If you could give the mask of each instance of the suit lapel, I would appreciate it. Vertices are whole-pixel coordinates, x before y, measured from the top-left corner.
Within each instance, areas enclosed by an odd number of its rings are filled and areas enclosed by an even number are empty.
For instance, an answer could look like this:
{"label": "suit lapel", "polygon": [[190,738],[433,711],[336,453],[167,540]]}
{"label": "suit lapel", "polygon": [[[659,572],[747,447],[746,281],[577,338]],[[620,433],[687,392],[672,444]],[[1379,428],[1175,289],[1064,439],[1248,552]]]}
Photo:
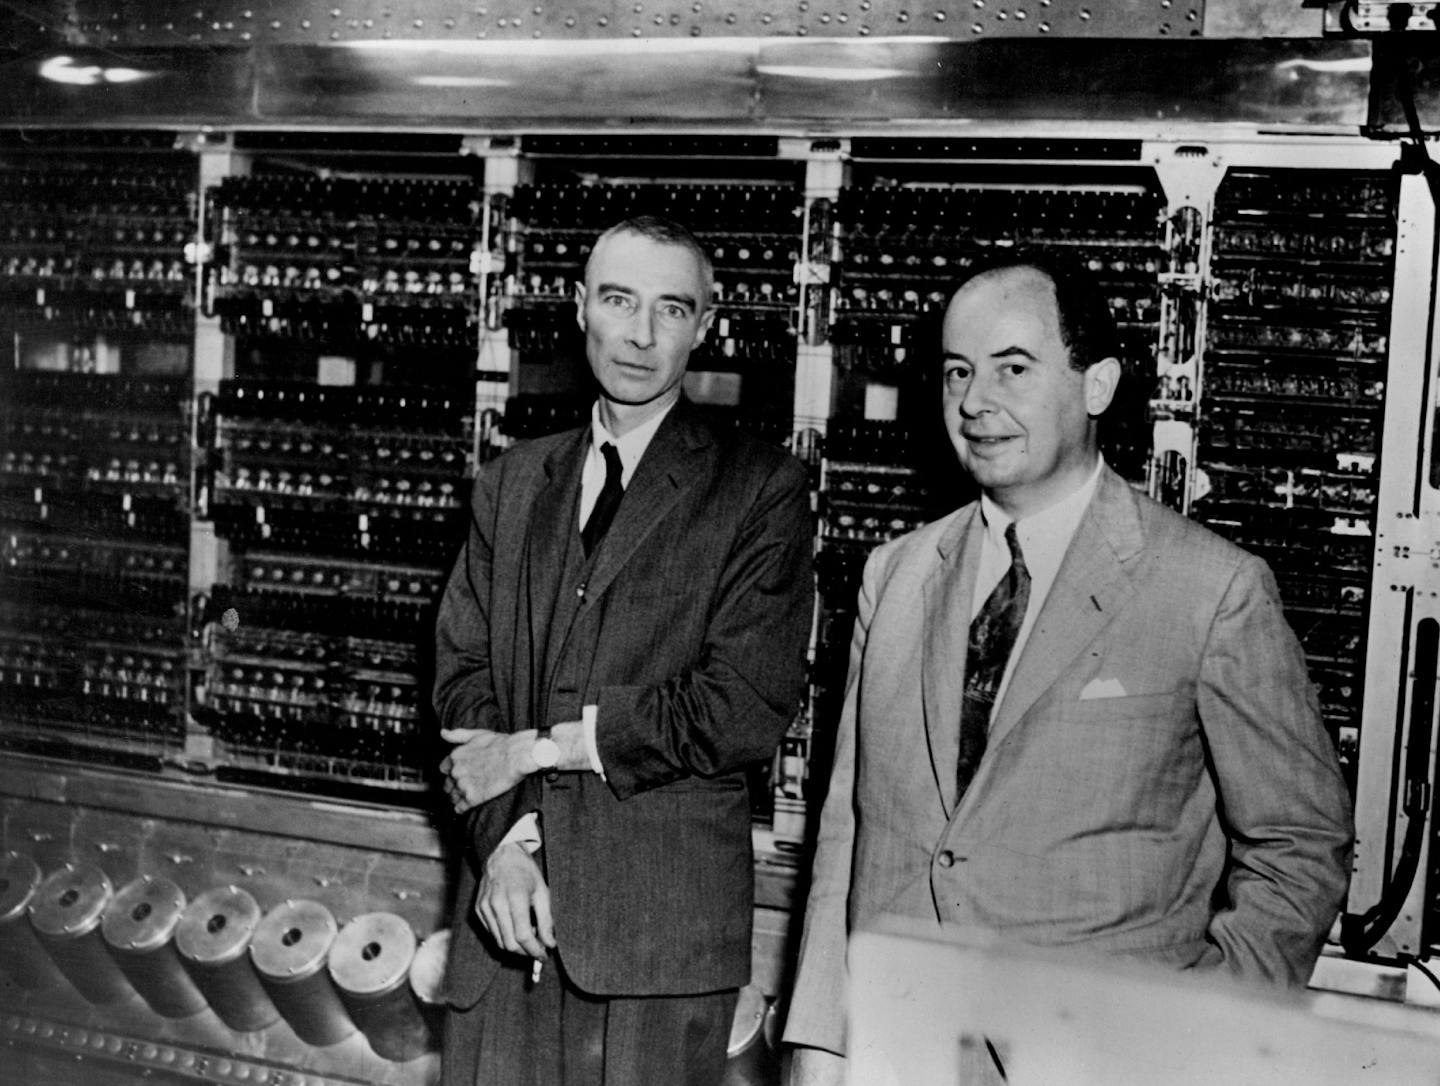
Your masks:
{"label": "suit lapel", "polygon": [[587,595],[593,598],[605,591],[644,540],[672,509],[687,489],[709,475],[696,459],[709,445],[709,434],[691,419],[687,405],[683,401],[675,407],[660,426],[635,471],[609,529],[594,556],[594,564],[587,582]]}
{"label": "suit lapel", "polygon": [[1107,468],[1066,552],[1056,578],[1026,642],[992,726],[989,741],[992,746],[1001,740],[1107,625],[1133,592],[1133,584],[1124,563],[1140,551],[1144,539],[1135,500],[1127,483]]}
{"label": "suit lapel", "polygon": [[575,513],[589,430],[578,430],[576,437],[557,446],[546,460],[544,466],[545,477],[532,502],[524,565],[530,633],[532,675],[545,675],[550,643],[567,629],[573,615],[575,603],[574,594],[560,591],[571,534],[576,532]]}
{"label": "suit lapel", "polygon": [[970,611],[980,552],[981,519],[977,502],[969,513],[960,515],[938,543],[939,560],[923,584],[924,615],[921,677],[925,724],[932,767],[947,817],[952,814],[956,803],[956,772]]}

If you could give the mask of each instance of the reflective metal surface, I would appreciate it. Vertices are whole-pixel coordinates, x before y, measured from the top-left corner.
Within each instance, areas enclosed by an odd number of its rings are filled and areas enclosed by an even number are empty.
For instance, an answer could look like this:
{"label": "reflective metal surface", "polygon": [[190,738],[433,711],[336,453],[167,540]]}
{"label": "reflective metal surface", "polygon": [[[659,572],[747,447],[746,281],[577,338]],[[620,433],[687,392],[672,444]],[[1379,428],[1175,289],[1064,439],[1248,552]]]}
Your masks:
{"label": "reflective metal surface", "polygon": [[477,131],[680,125],[705,129],[794,131],[1000,121],[1182,124],[1220,122],[1267,126],[1330,126],[1355,130],[1365,121],[1371,44],[1363,40],[1320,39],[1167,41],[1154,39],[957,41],[896,38],[867,40],[775,38],[613,42],[377,42],[340,46],[265,45],[247,48],[71,50],[0,61],[0,124],[49,126],[254,127],[356,127]]}
{"label": "reflective metal surface", "polygon": [[[162,0],[79,0],[69,3],[35,4],[75,44],[118,46],[194,44],[315,44],[369,40],[581,40],[590,39],[830,36],[834,37],[929,36],[968,39],[999,36],[1190,37],[1204,33],[1210,6],[1284,12],[1301,7],[1297,0],[1251,0],[1240,6],[1233,0],[992,0],[922,0],[584,0],[572,3],[501,0],[467,4],[446,0],[420,0],[402,4],[387,0],[203,0],[185,6]],[[1311,9],[1308,21],[1318,29],[1319,13]]]}

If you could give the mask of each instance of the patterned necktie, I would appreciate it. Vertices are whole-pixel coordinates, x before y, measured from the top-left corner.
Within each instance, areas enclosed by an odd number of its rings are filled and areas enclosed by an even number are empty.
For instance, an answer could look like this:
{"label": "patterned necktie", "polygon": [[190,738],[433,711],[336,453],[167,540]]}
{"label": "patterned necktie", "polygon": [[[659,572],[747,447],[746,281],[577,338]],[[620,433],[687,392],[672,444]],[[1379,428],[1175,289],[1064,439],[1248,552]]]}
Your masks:
{"label": "patterned necktie", "polygon": [[1010,568],[992,592],[970,626],[967,653],[965,688],[963,694],[959,755],[957,765],[957,803],[964,794],[985,752],[990,720],[997,692],[1024,619],[1030,592],[1030,578],[1017,537],[1015,523],[1011,522],[1004,533],[1012,559]]}
{"label": "patterned necktie", "polygon": [[591,555],[610,525],[624,492],[622,484],[622,467],[617,447],[607,441],[600,448],[606,464],[606,475],[603,487],[582,530],[582,541],[586,558]]}

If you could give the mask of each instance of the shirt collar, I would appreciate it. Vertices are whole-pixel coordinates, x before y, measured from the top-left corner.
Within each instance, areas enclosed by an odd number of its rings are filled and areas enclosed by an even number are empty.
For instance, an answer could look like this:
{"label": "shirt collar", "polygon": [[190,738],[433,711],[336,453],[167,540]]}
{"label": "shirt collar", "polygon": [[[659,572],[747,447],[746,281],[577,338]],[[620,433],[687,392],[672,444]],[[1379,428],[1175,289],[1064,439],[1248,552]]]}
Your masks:
{"label": "shirt collar", "polygon": [[[1064,551],[1096,489],[1104,462],[1103,457],[1097,456],[1095,467],[1082,485],[1070,494],[1048,507],[1017,522],[1017,535],[1023,552],[1028,555],[1037,540],[1061,542],[1060,551]],[[992,545],[1006,549],[1004,538],[1006,530],[1012,519],[987,495],[981,494],[981,505],[983,520]]]}
{"label": "shirt collar", "polygon": [[601,420],[598,400],[592,405],[591,420],[591,450],[597,462],[602,462],[601,445],[607,442],[614,444],[618,450],[622,466],[622,478],[627,483],[659,427],[678,401],[672,403],[621,437],[612,436]]}

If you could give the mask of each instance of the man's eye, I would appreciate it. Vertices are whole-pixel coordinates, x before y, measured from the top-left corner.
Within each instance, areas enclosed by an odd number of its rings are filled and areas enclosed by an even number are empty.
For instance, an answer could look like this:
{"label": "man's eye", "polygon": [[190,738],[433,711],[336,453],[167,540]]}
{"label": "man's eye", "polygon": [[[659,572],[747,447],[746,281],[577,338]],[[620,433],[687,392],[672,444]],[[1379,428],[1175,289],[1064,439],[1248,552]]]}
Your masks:
{"label": "man's eye", "polygon": [[669,305],[662,308],[661,312],[666,318],[677,320],[683,319],[687,315],[687,311],[682,306],[676,305]]}
{"label": "man's eye", "polygon": [[1007,368],[1007,372],[1013,376],[1018,376],[1022,375],[1028,371],[1028,367],[1024,364],[1020,363],[1012,363]]}
{"label": "man's eye", "polygon": [[604,297],[603,302],[607,305],[614,307],[625,308],[630,308],[632,303],[628,297],[621,295],[610,295]]}

